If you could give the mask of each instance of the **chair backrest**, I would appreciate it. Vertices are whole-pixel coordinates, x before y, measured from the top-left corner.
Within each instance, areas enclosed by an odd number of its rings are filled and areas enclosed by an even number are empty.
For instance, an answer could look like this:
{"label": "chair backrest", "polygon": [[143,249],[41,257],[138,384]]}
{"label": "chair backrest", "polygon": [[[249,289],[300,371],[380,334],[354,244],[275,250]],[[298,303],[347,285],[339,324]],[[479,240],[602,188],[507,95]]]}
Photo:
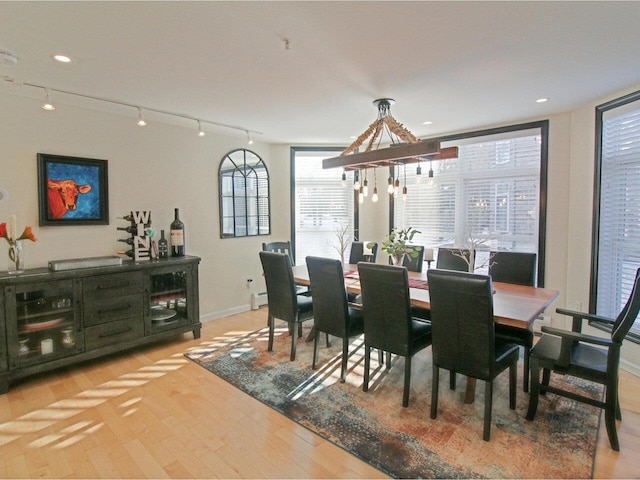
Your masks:
{"label": "chair backrest", "polygon": [[403,267],[360,262],[358,268],[361,287],[364,324],[365,342],[372,347],[396,354],[406,356],[409,352],[409,341],[412,321],[407,268]]}
{"label": "chair backrest", "polygon": [[409,245],[417,255],[415,257],[408,254],[404,256],[403,260],[403,264],[409,271],[418,272],[422,271],[425,250],[424,246],[418,245]]}
{"label": "chair backrest", "polygon": [[291,264],[295,266],[295,260],[292,253],[291,246],[289,241],[275,241],[277,242],[262,243],[262,250],[265,251],[274,252],[285,253],[289,256]]}
{"label": "chair backrest", "polygon": [[314,326],[320,331],[344,338],[349,319],[347,298],[342,265],[339,260],[309,256],[306,259],[312,294],[314,317]]}
{"label": "chair backrest", "polygon": [[261,251],[259,253],[264,273],[267,291],[269,314],[277,318],[290,322],[295,321],[297,310],[297,300],[295,287],[290,258],[287,253]]}
{"label": "chair backrest", "polygon": [[495,359],[495,337],[491,278],[487,275],[483,275],[447,270],[429,269],[427,273],[430,299],[430,315],[432,327],[432,352],[434,364],[454,372],[484,380],[490,379]]}
{"label": "chair backrest", "polygon": [[436,268],[443,269],[468,272],[469,270],[469,264],[459,255],[463,255],[468,260],[470,257],[470,251],[466,249],[450,248],[439,248],[436,263]]}
{"label": "chair backrest", "polygon": [[378,244],[373,242],[371,249],[365,247],[368,244],[372,242],[357,242],[353,241],[351,245],[349,260],[349,264],[356,264],[360,262],[364,262],[375,263],[377,256]]}
{"label": "chair backrest", "polygon": [[530,286],[536,286],[536,259],[537,255],[533,253],[498,251],[490,251],[489,269],[489,273],[493,281]]}
{"label": "chair backrest", "polygon": [[613,341],[621,343],[633,325],[640,311],[640,268],[636,271],[636,275],[633,288],[627,301],[624,307],[616,319],[612,331],[611,337]]}

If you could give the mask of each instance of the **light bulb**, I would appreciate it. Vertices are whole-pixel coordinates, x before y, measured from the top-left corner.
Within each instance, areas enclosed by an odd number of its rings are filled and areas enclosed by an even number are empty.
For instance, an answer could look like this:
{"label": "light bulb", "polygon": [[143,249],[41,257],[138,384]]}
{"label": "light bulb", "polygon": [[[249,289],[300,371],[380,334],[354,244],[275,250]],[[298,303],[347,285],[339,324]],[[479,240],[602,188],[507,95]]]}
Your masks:
{"label": "light bulb", "polygon": [[346,172],[343,171],[341,179],[341,185],[342,187],[346,187]]}
{"label": "light bulb", "polygon": [[407,198],[407,186],[403,187],[402,192],[403,201],[406,202]]}
{"label": "light bulb", "polygon": [[361,191],[358,195],[358,198],[359,204],[363,204],[364,202],[364,195]]}
{"label": "light bulb", "polygon": [[393,182],[393,178],[390,176],[388,179],[388,186],[387,190],[389,194],[392,194],[394,190]]}
{"label": "light bulb", "polygon": [[52,111],[55,110],[55,106],[51,103],[49,88],[45,89],[46,97],[44,102],[41,107],[41,108],[48,111]]}
{"label": "light bulb", "polygon": [[374,187],[371,200],[374,202],[374,203],[378,201],[378,196],[377,187]]}
{"label": "light bulb", "polygon": [[369,196],[368,195],[368,181],[366,178],[363,182],[363,185],[362,190],[365,197]]}
{"label": "light bulb", "polygon": [[198,120],[198,136],[203,137],[205,136],[205,132],[202,129],[200,120]]}
{"label": "light bulb", "polygon": [[147,123],[144,119],[143,117],[142,108],[139,107],[138,110],[138,118],[137,125],[142,127],[147,125]]}

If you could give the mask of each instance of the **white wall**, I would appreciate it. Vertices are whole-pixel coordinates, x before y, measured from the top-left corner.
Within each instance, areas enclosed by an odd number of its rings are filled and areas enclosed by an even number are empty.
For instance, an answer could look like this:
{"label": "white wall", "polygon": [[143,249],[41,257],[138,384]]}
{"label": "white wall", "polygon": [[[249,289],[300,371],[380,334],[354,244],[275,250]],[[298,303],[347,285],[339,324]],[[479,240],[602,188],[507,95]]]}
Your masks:
{"label": "white wall", "polygon": [[[248,147],[244,133],[212,134],[199,138],[195,129],[151,122],[144,129],[135,125],[135,118],[100,112],[59,104],[53,113],[41,110],[38,100],[0,93],[0,187],[8,191],[9,199],[0,203],[0,222],[7,220],[9,215],[15,213],[18,218],[18,229],[31,224],[39,241],[25,244],[27,268],[47,266],[48,260],[110,255],[124,246],[116,240],[127,236],[116,230],[116,226],[126,226],[125,221],[115,219],[132,210],[151,210],[154,228],[168,230],[175,206],[180,208],[181,218],[186,225],[186,253],[200,256],[200,309],[203,319],[216,318],[249,307],[249,294],[246,278],[261,275],[257,253],[264,238],[220,239],[219,229],[217,171],[222,156],[232,149]],[[110,225],[106,226],[38,226],[37,179],[37,153],[48,153],[108,160]],[[273,177],[280,178],[288,174],[288,167],[283,171],[269,159],[269,146],[255,142],[250,148],[265,160]],[[274,218],[278,218],[278,209],[288,211],[288,198],[276,180],[274,190]],[[6,269],[5,253],[0,258],[0,269]]]}

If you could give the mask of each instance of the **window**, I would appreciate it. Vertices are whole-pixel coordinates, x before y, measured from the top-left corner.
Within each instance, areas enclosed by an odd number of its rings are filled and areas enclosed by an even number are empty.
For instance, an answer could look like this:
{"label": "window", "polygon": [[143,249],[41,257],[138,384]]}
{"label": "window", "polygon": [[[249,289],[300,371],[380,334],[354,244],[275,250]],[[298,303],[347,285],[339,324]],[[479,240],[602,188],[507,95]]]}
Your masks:
{"label": "window", "polygon": [[238,149],[231,152],[224,156],[219,167],[220,217],[221,238],[267,235],[270,233],[269,176],[266,166],[260,157],[250,150]]}
{"label": "window", "polygon": [[[333,156],[344,149],[313,147],[292,147],[291,152],[291,175],[293,180],[291,205],[292,211],[292,240],[296,264],[304,264],[306,256],[311,255],[340,259],[339,248],[339,237],[342,236],[348,246],[354,238],[354,233],[357,229],[354,200],[353,173],[347,172],[345,181],[341,181],[342,169],[322,169],[322,160]],[[345,253],[348,261],[348,249]]]}
{"label": "window", "polygon": [[[402,186],[406,183],[408,193],[405,201],[401,195],[393,199],[393,216],[395,226],[402,228],[413,227],[422,232],[414,238],[414,243],[424,245],[428,248],[449,247],[464,247],[469,237],[482,243],[475,265],[487,263],[490,250],[504,250],[522,252],[534,252],[538,254],[538,285],[543,286],[544,244],[544,198],[546,194],[546,138],[548,125],[546,121],[512,127],[471,133],[442,139],[442,147],[458,146],[458,158],[421,163],[422,174],[417,176],[415,164],[397,166],[395,170]],[[433,177],[429,176],[429,169],[433,169]]]}
{"label": "window", "polygon": [[[640,91],[597,107],[596,112],[597,136],[596,153],[595,194],[596,202],[594,214],[593,270],[589,310],[603,316],[615,318],[622,309],[630,294],[636,271],[640,266]],[[637,319],[628,337],[640,343],[640,323]]]}

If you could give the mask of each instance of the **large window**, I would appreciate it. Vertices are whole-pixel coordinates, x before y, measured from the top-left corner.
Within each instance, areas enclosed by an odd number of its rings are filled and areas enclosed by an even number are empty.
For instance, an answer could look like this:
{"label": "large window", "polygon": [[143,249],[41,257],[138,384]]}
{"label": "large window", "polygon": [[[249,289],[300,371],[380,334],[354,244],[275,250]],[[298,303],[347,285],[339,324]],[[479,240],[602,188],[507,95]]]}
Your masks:
{"label": "large window", "polygon": [[[337,155],[342,149],[303,147],[292,147],[291,152],[292,184],[292,237],[296,264],[304,264],[306,256],[310,255],[339,258],[339,245],[340,237],[347,241],[348,246],[354,238],[355,225],[354,206],[353,173],[347,173],[345,182],[341,180],[342,169],[322,169],[322,160]],[[346,251],[347,260],[350,252]]]}
{"label": "large window", "polygon": [[[596,193],[594,232],[594,256],[590,303],[590,310],[600,315],[615,318],[621,310],[630,294],[634,282],[636,270],[640,267],[640,92],[632,94],[600,106],[596,109],[597,132],[595,189]],[[640,341],[640,323],[637,319],[630,334],[635,341]]]}
{"label": "large window", "polygon": [[421,175],[417,174],[416,164],[396,166],[394,174],[399,178],[402,187],[406,182],[407,190],[406,201],[400,194],[393,199],[393,216],[395,226],[405,228],[411,226],[422,232],[414,238],[414,242],[436,250],[440,247],[466,247],[470,238],[480,243],[476,265],[487,262],[490,250],[538,253],[538,285],[542,286],[544,279],[544,200],[546,188],[546,141],[548,122],[538,122],[504,129],[486,131],[442,139],[442,147],[458,146],[458,158],[420,163]]}

